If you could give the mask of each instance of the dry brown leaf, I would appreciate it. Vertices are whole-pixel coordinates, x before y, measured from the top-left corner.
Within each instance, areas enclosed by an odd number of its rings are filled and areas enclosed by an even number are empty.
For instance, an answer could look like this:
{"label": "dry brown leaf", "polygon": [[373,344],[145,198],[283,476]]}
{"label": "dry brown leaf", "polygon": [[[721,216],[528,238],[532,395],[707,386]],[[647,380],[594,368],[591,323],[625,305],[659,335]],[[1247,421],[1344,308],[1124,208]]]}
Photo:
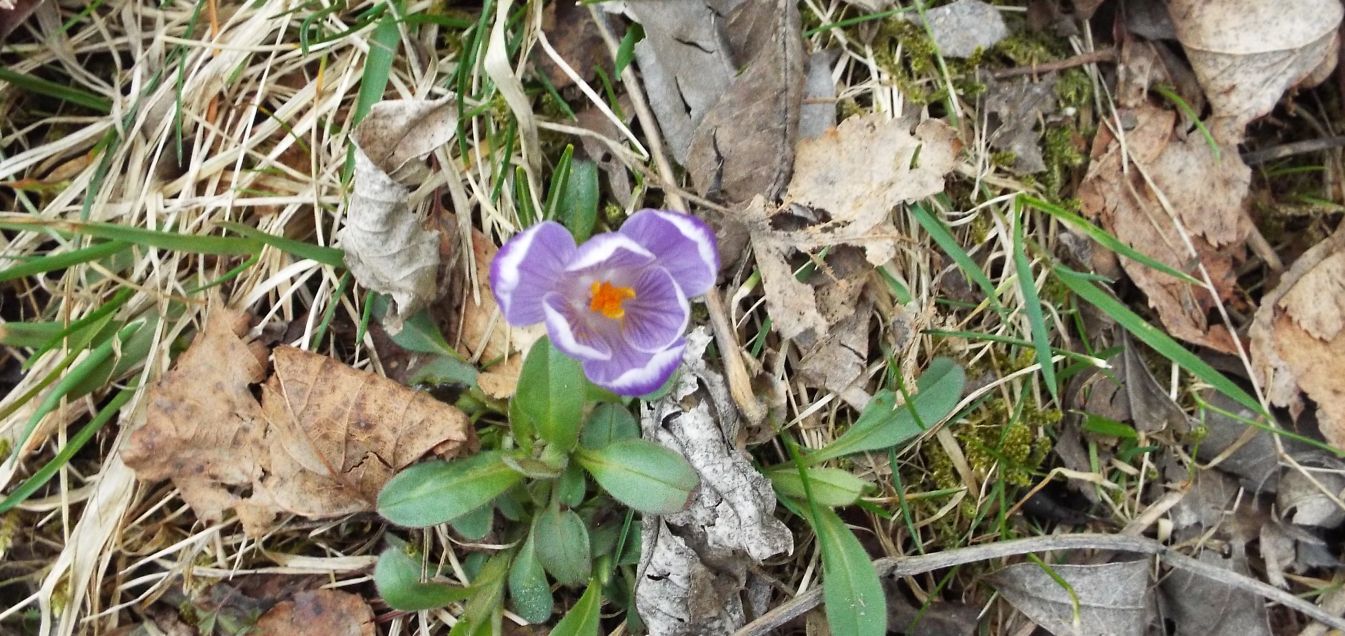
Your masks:
{"label": "dry brown leaf", "polygon": [[1277,287],[1263,298],[1250,330],[1253,365],[1272,403],[1288,407],[1295,416],[1303,409],[1300,391],[1316,402],[1318,424],[1326,440],[1338,449],[1345,449],[1345,384],[1340,381],[1345,375],[1345,232],[1338,233],[1306,251],[1285,274]]}
{"label": "dry brown leaf", "polygon": [[[572,0],[545,4],[541,27],[556,52],[580,78],[587,82],[595,78],[600,66],[610,77],[612,73],[612,59],[603,41],[600,30],[594,22],[586,4]],[[556,89],[564,89],[574,85],[574,81],[546,53],[541,47],[536,47],[532,54],[533,60],[538,69]]]}
{"label": "dry brown leaf", "polygon": [[1055,91],[1056,79],[1052,73],[1039,81],[1023,80],[999,83],[991,79],[986,92],[985,108],[993,117],[992,124],[997,124],[989,140],[992,148],[1014,153],[1013,171],[1020,174],[1029,174],[1044,171],[1046,167],[1040,144],[1041,134],[1038,130],[1038,123],[1046,116],[1056,112],[1057,100]]}
{"label": "dry brown leaf", "polygon": [[287,512],[313,518],[329,517],[372,509],[379,489],[396,472],[431,451],[451,457],[469,448],[475,437],[467,417],[455,408],[382,377],[303,350],[281,346],[274,350],[275,373],[260,387],[261,401],[252,392],[265,376],[266,354],[262,346],[242,340],[250,322],[245,314],[222,308],[211,314],[204,331],[151,392],[146,424],[134,432],[122,455],[142,480],[171,479],[200,518],[217,521],[229,509],[236,509],[249,536],[259,536],[269,528],[276,514]]}
{"label": "dry brown leaf", "polygon": [[697,191],[703,195],[736,204],[748,201],[759,193],[774,201],[788,182],[797,136],[804,81],[804,56],[798,3],[787,0],[745,0],[730,15],[725,31],[731,42],[735,65],[741,69],[728,88],[708,111],[693,133],[685,164]]}
{"label": "dry brown leaf", "polygon": [[355,164],[352,191],[340,240],[347,266],[360,284],[371,290],[391,295],[398,309],[384,320],[392,333],[399,331],[401,322],[429,303],[436,294],[436,274],[439,262],[438,235],[426,228],[412,211],[409,201],[411,190],[407,185],[420,179],[415,161],[450,141],[455,133],[456,101],[450,97],[437,100],[396,100],[377,103],[353,134]]}
{"label": "dry brown leaf", "polygon": [[[1222,298],[1230,298],[1236,285],[1235,266],[1243,257],[1243,245],[1251,229],[1243,204],[1250,185],[1250,171],[1233,148],[1222,148],[1218,159],[1202,135],[1181,135],[1176,113],[1151,104],[1140,96],[1132,107],[1118,108],[1118,121],[1134,122],[1120,141],[1108,126],[1100,127],[1093,143],[1092,162],[1078,193],[1083,212],[1123,242],[1179,271],[1196,272],[1191,256],[1172,219],[1174,214],[1190,234],[1190,240]],[[1122,258],[1125,271],[1146,296],[1167,330],[1175,337],[1225,352],[1236,351],[1232,336],[1222,324],[1209,324],[1208,315],[1216,301],[1205,288],[1191,285],[1137,262]]]}
{"label": "dry brown leaf", "polygon": [[1210,125],[1221,143],[1234,144],[1241,140],[1247,123],[1270,112],[1285,91],[1311,78],[1319,82],[1336,63],[1338,34],[1343,12],[1340,0],[1285,0],[1274,2],[1262,0],[1171,0],[1169,12],[1178,37],[1215,113]]}
{"label": "dry brown leaf", "polygon": [[296,634],[320,634],[324,636],[372,636],[376,633],[373,613],[370,607],[360,596],[345,592],[325,589],[295,594],[292,599],[281,602],[272,608],[257,621],[251,633],[261,636],[290,636]]}

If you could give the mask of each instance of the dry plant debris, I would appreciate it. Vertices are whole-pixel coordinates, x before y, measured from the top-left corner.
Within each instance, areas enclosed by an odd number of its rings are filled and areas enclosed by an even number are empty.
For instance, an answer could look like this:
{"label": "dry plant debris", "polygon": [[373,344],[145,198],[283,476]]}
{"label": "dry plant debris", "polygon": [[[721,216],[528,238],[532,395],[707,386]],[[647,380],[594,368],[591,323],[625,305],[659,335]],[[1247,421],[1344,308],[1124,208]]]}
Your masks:
{"label": "dry plant debris", "polygon": [[322,634],[326,636],[373,636],[377,633],[372,609],[359,595],[333,590],[318,590],[311,592],[301,592],[271,608],[255,624],[253,633],[263,636],[286,636],[296,634]]}
{"label": "dry plant debris", "polygon": [[[172,370],[152,388],[147,422],[131,436],[122,457],[142,480],[171,479],[200,519],[216,521],[233,508],[250,536],[260,536],[273,526],[277,513],[322,518],[372,510],[378,490],[399,470],[430,452],[450,458],[469,450],[475,435],[461,411],[382,377],[346,366],[325,356],[281,345],[272,352],[274,371],[268,378],[266,349],[243,339],[251,323],[247,314],[220,308],[211,313],[204,332],[180,358]],[[260,388],[260,401],[252,392]]]}
{"label": "dry plant debris", "polygon": [[[1145,634],[1149,624],[1149,607],[1152,591],[1149,579],[1151,565],[1148,558],[1093,565],[1019,563],[997,572],[990,577],[997,590],[1012,604],[1034,622],[1056,635],[1114,634],[1139,636]],[[1062,579],[1068,587],[1060,585]]]}

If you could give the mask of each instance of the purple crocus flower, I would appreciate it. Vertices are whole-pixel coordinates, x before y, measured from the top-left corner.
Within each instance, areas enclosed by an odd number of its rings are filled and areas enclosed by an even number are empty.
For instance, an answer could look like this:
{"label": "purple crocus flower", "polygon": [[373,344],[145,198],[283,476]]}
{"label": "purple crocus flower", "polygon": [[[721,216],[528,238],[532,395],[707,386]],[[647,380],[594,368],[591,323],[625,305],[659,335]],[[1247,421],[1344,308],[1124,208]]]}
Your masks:
{"label": "purple crocus flower", "polygon": [[556,222],[542,222],[518,234],[505,243],[493,261],[490,274],[491,287],[506,321],[518,327],[545,322],[550,341],[561,351],[581,361],[587,377],[595,383],[618,394],[630,396],[646,394],[660,387],[678,366],[685,343],[683,335],[689,320],[689,298],[704,294],[712,288],[719,265],[714,233],[706,224],[691,216],[676,212],[648,209],[633,214],[617,232],[598,234],[578,247],[569,231]]}

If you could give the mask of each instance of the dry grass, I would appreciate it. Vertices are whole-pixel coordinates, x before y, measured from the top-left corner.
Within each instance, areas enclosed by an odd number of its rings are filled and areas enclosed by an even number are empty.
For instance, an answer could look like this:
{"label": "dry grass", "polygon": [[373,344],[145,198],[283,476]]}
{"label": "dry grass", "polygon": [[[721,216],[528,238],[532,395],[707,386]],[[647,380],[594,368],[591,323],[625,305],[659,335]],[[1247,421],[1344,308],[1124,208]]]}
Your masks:
{"label": "dry grass", "polygon": [[[382,3],[360,2],[332,11],[315,2],[107,3],[61,29],[52,4],[27,23],[5,55],[11,69],[64,83],[112,104],[105,114],[7,86],[1,93],[0,181],[13,208],[1,220],[45,223],[92,221],[199,236],[221,236],[230,222],[318,245],[330,245],[341,226],[349,134],[353,127],[379,21],[360,19]],[[7,491],[45,464],[120,386],[135,390],[119,418],[60,470],[51,483],[0,520],[0,626],[63,633],[106,633],[147,620],[219,583],[238,584],[250,575],[283,575],[374,595],[369,573],[385,529],[371,516],[317,523],[294,519],[257,542],[246,539],[235,520],[202,524],[168,485],[137,482],[116,452],[146,416],[145,392],[200,325],[211,294],[193,290],[242,264],[246,258],[135,245],[121,261],[100,261],[10,282],[3,305],[6,320],[76,321],[126,289],[131,294],[112,315],[119,323],[149,316],[154,334],[111,384],[53,410],[25,442],[24,430],[42,398],[19,401],[82,352],[62,349],[36,358],[8,392],[0,433],[17,454],[0,466],[0,490]],[[899,456],[855,462],[855,471],[884,485],[847,518],[875,556],[896,556],[998,541],[1047,531],[1016,514],[1033,484],[1066,479],[1093,489],[1110,515],[1094,524],[1101,530],[1143,534],[1176,502],[1171,493],[1146,488],[1155,470],[1149,454],[1098,466],[1089,474],[1055,468],[1049,455],[1009,458],[1006,431],[1021,425],[1027,446],[1050,445],[1057,412],[1031,352],[1031,327],[1013,262],[1016,195],[1066,196],[1079,174],[1067,166],[1055,185],[1018,179],[996,162],[977,97],[961,89],[926,106],[904,98],[916,88],[935,92],[973,79],[891,41],[875,49],[869,23],[814,33],[811,44],[842,51],[835,68],[841,112],[953,112],[967,151],[948,195],[926,203],[988,275],[995,301],[948,302],[962,276],[908,209],[894,219],[904,238],[886,273],[894,285],[873,286],[878,345],[867,369],[875,387],[890,372],[911,382],[932,355],[953,355],[980,387],[959,430],[942,430]],[[524,94],[515,73],[534,52],[553,54],[540,37],[541,3],[514,6],[509,31],[491,15],[476,40],[477,13],[425,0],[403,7],[404,16],[441,16],[443,21],[401,22],[384,98],[432,97],[466,86],[459,139],[436,153],[433,178],[412,197],[422,212],[437,198],[447,202],[459,220],[500,241],[518,228],[515,179],[522,175],[535,199],[550,171],[551,151],[574,124],[540,106],[548,98]],[[365,313],[363,293],[338,294],[340,271],[268,246],[251,266],[217,288],[218,301],[247,309],[290,344],[330,354],[360,368],[382,369],[370,336],[352,338]],[[798,352],[768,336],[760,362],[787,389],[785,427],[811,448],[823,446],[853,415],[841,399],[791,376]],[[1028,212],[1020,220],[1041,250],[1027,251],[1056,348],[1080,352],[1073,304],[1045,275],[1063,228],[1048,216]],[[969,571],[903,578],[904,593],[915,600],[956,597],[983,608],[998,634],[1022,629],[1022,619],[978,590]],[[632,209],[684,195],[660,178],[659,145],[618,122],[622,135],[604,142],[650,188],[633,198]],[[741,343],[755,343],[768,318],[751,268],[733,272],[721,289]],[[6,233],[0,268],[89,244],[80,235],[33,231]],[[1088,136],[1112,111],[1097,66],[1089,65],[1077,76],[1089,90],[1065,125]],[[794,556],[765,567],[783,590],[815,588],[820,568],[816,547],[802,537]],[[462,561],[483,548],[463,545],[442,530],[415,534],[427,555],[464,578]],[[387,633],[440,633],[455,621],[452,610],[413,615],[381,611]],[[840,1],[804,0],[805,24],[828,24],[856,13]],[[482,56],[472,44],[507,35],[516,48],[509,59]],[[1187,405],[1191,385],[1174,372],[1161,380]],[[585,86],[574,99],[607,109],[601,86]],[[768,443],[757,452],[764,462],[787,460],[781,445]],[[482,265],[463,258],[452,275],[474,279]],[[1070,53],[1093,50],[1087,32],[1062,47]],[[25,360],[22,351],[10,348],[6,365]],[[1075,356],[1063,364],[1101,364]],[[333,303],[332,328],[320,329]],[[1181,467],[1195,461],[1173,451]],[[62,5],[60,19],[77,15]],[[1327,581],[1302,582],[1321,590]]]}

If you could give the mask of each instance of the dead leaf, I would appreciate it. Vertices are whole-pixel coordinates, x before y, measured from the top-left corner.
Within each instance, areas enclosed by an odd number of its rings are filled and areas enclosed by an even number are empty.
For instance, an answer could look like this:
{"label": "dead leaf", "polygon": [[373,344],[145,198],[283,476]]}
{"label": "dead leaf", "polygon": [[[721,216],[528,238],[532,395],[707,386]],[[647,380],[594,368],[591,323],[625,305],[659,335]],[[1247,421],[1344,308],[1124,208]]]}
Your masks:
{"label": "dead leaf", "polygon": [[[487,278],[482,271],[476,282],[475,298],[471,291],[464,291],[457,312],[457,320],[459,349],[465,357],[490,363],[490,367],[479,374],[477,380],[479,387],[494,399],[509,399],[514,393],[521,368],[523,355],[539,339],[546,334],[545,326],[541,323],[525,327],[513,327],[506,323],[499,312]],[[499,248],[485,235],[473,228],[471,239],[475,262],[483,266],[492,262]]]}
{"label": "dead leaf", "polygon": [[926,10],[924,14],[929,31],[941,55],[946,58],[969,58],[979,50],[989,49],[1009,35],[1009,30],[999,10],[993,6],[979,0],[958,0],[949,4]]}
{"label": "dead leaf", "polygon": [[325,636],[374,636],[375,632],[373,611],[360,596],[345,592],[325,589],[295,594],[292,599],[279,603],[260,618],[253,633],[259,636],[289,636],[295,634],[321,634]]}
{"label": "dead leaf", "polygon": [[0,42],[18,27],[42,4],[44,0],[9,0],[0,3]]}
{"label": "dead leaf", "polygon": [[438,236],[425,228],[414,214],[408,200],[412,190],[405,184],[417,181],[414,160],[424,156],[451,140],[455,131],[456,101],[450,97],[437,100],[396,100],[377,103],[353,133],[355,164],[352,191],[340,240],[347,266],[360,284],[371,290],[391,295],[398,309],[386,321],[391,332],[398,332],[402,321],[429,303],[436,294],[436,274],[439,261]]}
{"label": "dead leaf", "polygon": [[1013,170],[1021,175],[1044,171],[1046,167],[1040,146],[1040,133],[1037,126],[1047,116],[1056,111],[1055,75],[1051,74],[1038,81],[1023,80],[999,83],[990,78],[988,83],[985,106],[992,118],[993,131],[990,137],[991,148],[1012,152],[1014,156]]}
{"label": "dead leaf", "polygon": [[759,194],[773,200],[779,196],[788,181],[793,162],[803,93],[804,61],[802,34],[798,4],[787,0],[747,0],[736,6],[729,17],[725,32],[730,41],[735,67],[741,69],[727,89],[708,111],[693,132],[685,164],[698,193],[739,205]]}
{"label": "dead leaf", "polygon": [[[1206,390],[1201,398],[1213,407],[1203,412],[1204,437],[1196,448],[1197,458],[1203,462],[1209,462],[1222,456],[1217,468],[1239,478],[1241,484],[1253,493],[1274,493],[1278,491],[1281,473],[1278,447],[1273,433],[1264,429],[1247,425],[1246,421],[1254,421],[1259,417],[1244,406],[1216,391]],[[1292,455],[1302,452],[1307,446],[1288,437],[1280,439],[1286,451]]]}
{"label": "dead leaf", "polygon": [[832,75],[832,68],[839,56],[840,51],[836,49],[813,51],[808,57],[798,129],[798,136],[800,140],[819,136],[828,129],[836,125],[836,85]]}
{"label": "dead leaf", "polygon": [[[1263,600],[1252,593],[1217,580],[1175,568],[1160,583],[1160,605],[1164,618],[1171,620],[1177,629],[1176,636],[1218,636],[1226,634],[1236,634],[1250,636],[1269,636],[1268,615]],[[1209,549],[1197,555],[1198,560],[1240,574],[1248,574],[1247,560],[1245,555],[1235,551],[1232,558],[1224,558]]]}
{"label": "dead leaf", "polygon": [[1345,232],[1339,232],[1306,251],[1285,273],[1277,287],[1263,298],[1250,330],[1253,365],[1272,404],[1289,407],[1295,417],[1303,408],[1300,391],[1316,402],[1318,425],[1325,439],[1337,449],[1345,449],[1345,385],[1339,380],[1345,373]]}
{"label": "dead leaf", "polygon": [[[595,79],[599,67],[612,77],[612,58],[586,4],[573,1],[548,3],[543,9],[541,28],[555,51],[581,79],[587,82]],[[541,47],[536,47],[532,54],[534,63],[538,69],[556,89],[560,90],[573,86],[574,82],[546,53]]]}
{"label": "dead leaf", "polygon": [[687,510],[667,517],[645,517],[642,533],[641,573],[635,590],[637,607],[652,634],[729,634],[746,623],[740,592],[747,587],[748,565],[794,549],[792,534],[774,515],[776,497],[770,482],[753,467],[749,456],[733,446],[737,416],[722,377],[703,362],[704,351],[712,339],[703,327],[688,334],[683,376],[667,396],[647,406],[642,415],[643,435],[681,453],[698,473],[702,482]]}
{"label": "dead leaf", "polygon": [[736,73],[728,43],[722,31],[722,16],[701,0],[670,2],[663,0],[634,0],[627,4],[628,13],[643,27],[646,37],[635,44],[635,54],[652,110],[658,120],[660,129],[675,160],[685,165],[693,133],[708,111],[726,92]]}
{"label": "dead leaf", "polygon": [[901,584],[887,577],[883,582],[886,593],[888,614],[888,633],[909,634],[918,634],[922,636],[971,636],[976,633],[979,622],[979,611],[977,607],[951,602],[931,602],[920,607],[908,601],[901,589]]}
{"label": "dead leaf", "polygon": [[142,480],[171,479],[199,518],[218,521],[226,510],[235,508],[249,536],[261,536],[277,514],[286,512],[319,519],[372,509],[378,491],[394,473],[432,450],[451,457],[467,449],[475,437],[467,417],[455,408],[375,374],[353,369],[326,357],[290,347],[278,347],[273,351],[275,371],[260,388],[261,401],[252,394],[265,376],[265,349],[240,337],[249,330],[247,314],[219,308],[209,317],[204,331],[179,359],[171,371],[152,388],[146,424],[133,433],[122,457]]}
{"label": "dead leaf", "polygon": [[1287,470],[1281,479],[1276,499],[1278,511],[1297,525],[1330,529],[1340,526],[1345,520],[1345,511],[1332,500],[1333,496],[1338,499],[1345,491],[1345,476],[1339,472],[1340,466],[1335,466],[1333,471],[1312,470],[1312,477],[1322,488],[1315,484],[1300,470],[1295,469]]}
{"label": "dead leaf", "polygon": [[[1082,211],[1124,243],[1180,271],[1194,272],[1193,255],[1203,263],[1221,297],[1231,298],[1236,288],[1235,267],[1243,258],[1245,240],[1252,229],[1243,205],[1250,186],[1250,172],[1233,147],[1222,147],[1217,158],[1205,138],[1178,129],[1177,113],[1149,103],[1140,91],[1117,89],[1120,93],[1134,96],[1134,105],[1118,109],[1118,121],[1134,123],[1121,141],[1108,126],[1100,126],[1093,143],[1092,162],[1079,191]],[[1191,285],[1140,263],[1122,257],[1123,269],[1144,293],[1170,335],[1226,353],[1236,351],[1232,336],[1222,324],[1211,324],[1208,317],[1216,302],[1206,288]],[[1192,255],[1173,222],[1174,215],[1187,231],[1196,254]]]}
{"label": "dead leaf", "polygon": [[[1149,559],[1090,565],[1054,564],[1050,566],[1054,573],[1070,585],[1067,590],[1038,564],[1022,563],[1009,566],[991,575],[990,581],[1008,602],[1034,622],[1057,636],[1106,634],[1111,635],[1144,634],[1149,623],[1150,593],[1149,577],[1151,568]],[[1076,606],[1078,622],[1074,621]]]}
{"label": "dead leaf", "polygon": [[1344,12],[1339,0],[1291,0],[1279,2],[1265,2],[1261,0],[1226,0],[1219,2],[1204,0],[1171,0],[1168,10],[1177,34],[1215,114],[1209,124],[1217,139],[1228,145],[1238,143],[1243,137],[1246,124],[1270,112],[1285,91],[1320,73],[1320,67],[1334,68],[1337,54],[1338,29]]}

